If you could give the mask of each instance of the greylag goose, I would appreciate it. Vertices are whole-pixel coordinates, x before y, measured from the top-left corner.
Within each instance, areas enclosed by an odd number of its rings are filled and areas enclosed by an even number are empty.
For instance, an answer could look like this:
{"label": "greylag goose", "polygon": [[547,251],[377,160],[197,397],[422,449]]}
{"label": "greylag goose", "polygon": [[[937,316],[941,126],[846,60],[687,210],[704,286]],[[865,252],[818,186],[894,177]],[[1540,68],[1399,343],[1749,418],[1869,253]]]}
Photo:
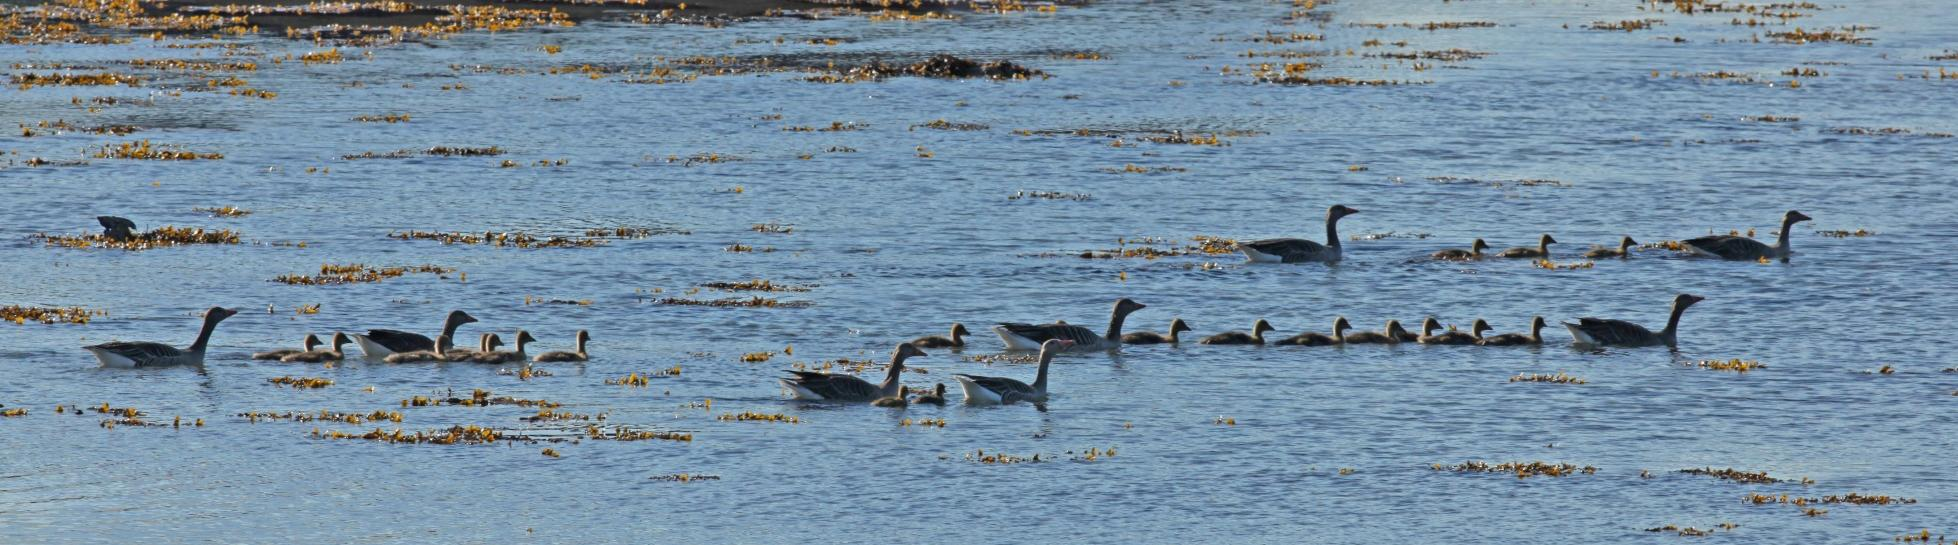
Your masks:
{"label": "greylag goose", "polygon": [[1546,259],[1549,257],[1548,245],[1558,243],[1550,234],[1543,234],[1540,238],[1538,246],[1534,248],[1526,247],[1515,247],[1506,249],[1495,255],[1505,258],[1523,258]]}
{"label": "greylag goose", "polygon": [[533,358],[533,362],[580,362],[588,360],[588,354],[586,350],[586,345],[590,338],[587,330],[581,330],[576,331],[574,350],[569,352],[561,351],[552,351],[539,354]]}
{"label": "greylag goose", "polygon": [[1776,244],[1772,247],[1748,237],[1722,235],[1701,237],[1683,241],[1683,245],[1693,254],[1714,257],[1729,260],[1745,260],[1778,259],[1786,263],[1792,253],[1789,240],[1789,233],[1794,223],[1813,219],[1798,211],[1790,210],[1784,215]]}
{"label": "greylag goose", "polygon": [[807,371],[789,371],[794,377],[777,379],[781,384],[796,400],[843,402],[868,402],[901,394],[900,375],[904,367],[905,360],[911,357],[926,357],[926,353],[909,343],[899,344],[892,356],[884,381],[876,386],[856,376]]}
{"label": "greylag goose", "polygon": [[1341,242],[1337,234],[1336,226],[1339,219],[1360,211],[1341,205],[1334,205],[1328,209],[1326,223],[1327,243],[1323,245],[1309,240],[1294,238],[1275,238],[1236,243],[1237,247],[1252,262],[1281,263],[1298,263],[1307,262],[1336,263],[1342,259]]}
{"label": "greylag goose", "polygon": [[[1481,339],[1482,332],[1493,329],[1483,320],[1479,318],[1472,325],[1472,333],[1464,333],[1452,330],[1432,335],[1425,334],[1418,339],[1418,343],[1434,345],[1470,345],[1477,344]],[[1431,331],[1429,324],[1424,322],[1424,331]],[[1438,322],[1431,324],[1438,327]]]}
{"label": "greylag goose", "polygon": [[502,344],[500,337],[492,333],[481,333],[479,337],[477,347],[473,349],[457,348],[451,346],[445,353],[445,360],[452,362],[461,362],[468,361],[480,355],[493,351],[492,340],[498,345]]}
{"label": "greylag goose", "polygon": [[1382,332],[1363,331],[1344,336],[1344,342],[1348,344],[1396,344],[1413,335],[1404,329],[1398,320],[1388,320]]}
{"label": "greylag goose", "polygon": [[1051,339],[1044,342],[1041,347],[1035,381],[1030,385],[1011,378],[954,374],[953,378],[958,381],[963,391],[966,403],[975,405],[1010,404],[1021,401],[1043,403],[1048,400],[1047,383],[1050,364],[1055,355],[1065,350],[1073,341],[1062,339]]}
{"label": "greylag goose", "polygon": [[1464,261],[1482,259],[1483,251],[1489,248],[1488,244],[1481,238],[1476,238],[1473,242],[1470,250],[1455,248],[1440,250],[1431,255],[1434,260]]}
{"label": "greylag goose", "polygon": [[1118,348],[1122,342],[1122,326],[1125,318],[1133,312],[1147,307],[1126,297],[1115,302],[1106,335],[1097,335],[1087,328],[1060,323],[1041,325],[1018,323],[1004,323],[994,326],[993,330],[1005,343],[1009,350],[1039,350],[1048,339],[1063,339],[1072,341],[1071,350],[1106,350]]}
{"label": "greylag goose", "polygon": [[1703,300],[1700,296],[1681,293],[1673,301],[1666,327],[1656,334],[1642,326],[1621,320],[1584,317],[1577,324],[1563,323],[1571,333],[1576,344],[1600,346],[1608,345],[1636,347],[1662,345],[1675,348],[1677,340],[1677,326],[1685,310],[1692,305]]}
{"label": "greylag goose", "polygon": [[186,365],[203,365],[208,340],[219,322],[236,314],[235,310],[212,306],[203,313],[203,322],[199,333],[192,345],[187,349],[181,350],[165,344],[152,342],[131,342],[117,341],[83,347],[98,358],[102,366],[117,368],[135,368]]}
{"label": "greylag goose", "polygon": [[252,353],[251,358],[255,360],[278,360],[291,355],[315,350],[321,343],[317,336],[309,333],[302,341],[303,349],[282,349]]}
{"label": "greylag goose", "polygon": [[439,335],[436,340],[435,349],[392,353],[381,359],[387,363],[405,363],[439,361],[448,361],[448,352],[452,344],[449,335]]}
{"label": "greylag goose", "polygon": [[517,330],[514,339],[514,351],[499,351],[494,348],[502,343],[500,337],[492,335],[488,349],[468,360],[477,363],[509,363],[524,362],[529,360],[526,351],[527,344],[537,340],[525,330]]}
{"label": "greylag goose", "polygon": [[1314,332],[1304,332],[1278,341],[1274,343],[1278,345],[1301,346],[1325,346],[1341,344],[1345,343],[1344,331],[1351,327],[1347,319],[1342,316],[1335,319],[1332,336]]}
{"label": "greylag goose", "polygon": [[1538,345],[1542,343],[1541,331],[1547,324],[1542,316],[1534,316],[1531,322],[1529,334],[1515,333],[1508,333],[1482,338],[1477,344],[1484,346]]}
{"label": "greylag goose", "polygon": [[919,394],[913,402],[918,404],[945,405],[946,386],[942,383],[936,383],[931,393]]}
{"label": "greylag goose", "polygon": [[1129,333],[1123,336],[1122,340],[1123,344],[1179,344],[1179,332],[1193,330],[1180,318],[1174,318],[1171,323],[1167,335],[1149,331]]}
{"label": "greylag goose", "polygon": [[97,216],[98,224],[104,227],[103,236],[108,239],[116,241],[127,240],[135,236],[136,225],[130,220],[122,217],[112,216]]}
{"label": "greylag goose", "polygon": [[[371,329],[364,335],[354,335],[355,339],[361,347],[365,355],[370,358],[383,358],[387,355],[398,352],[425,351],[434,351],[435,341],[423,335],[396,330],[382,329]],[[464,324],[476,322],[476,318],[463,311],[457,310],[447,314],[441,333],[454,339],[456,329]]]}
{"label": "greylag goose", "polygon": [[1261,345],[1266,344],[1262,334],[1276,329],[1264,319],[1259,319],[1254,325],[1253,331],[1249,334],[1239,331],[1233,331],[1211,335],[1199,341],[1199,344],[1210,345],[1245,345],[1250,344]]}
{"label": "greylag goose", "polygon": [[284,363],[316,363],[342,360],[344,356],[343,346],[352,342],[349,336],[341,332],[337,332],[332,336],[331,349],[323,350],[313,350],[287,356],[279,360]]}
{"label": "greylag goose", "polygon": [[1587,258],[1595,259],[1606,258],[1628,258],[1630,254],[1630,248],[1638,244],[1635,240],[1628,236],[1624,236],[1616,249],[1600,247],[1594,248],[1582,255]]}
{"label": "greylag goose", "polygon": [[971,334],[962,323],[953,323],[948,336],[926,336],[915,339],[910,343],[920,348],[944,348],[965,347],[962,336]]}

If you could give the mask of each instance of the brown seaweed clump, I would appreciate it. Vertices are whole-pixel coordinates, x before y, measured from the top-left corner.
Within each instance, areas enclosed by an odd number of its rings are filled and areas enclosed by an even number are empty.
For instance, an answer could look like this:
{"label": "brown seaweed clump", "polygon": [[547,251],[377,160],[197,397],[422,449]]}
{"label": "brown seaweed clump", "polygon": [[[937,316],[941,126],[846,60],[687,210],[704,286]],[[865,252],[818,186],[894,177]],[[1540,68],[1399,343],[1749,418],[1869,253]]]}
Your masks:
{"label": "brown seaweed clump", "polygon": [[281,275],[273,280],[290,285],[334,285],[377,282],[414,273],[429,273],[441,275],[454,271],[456,269],[432,265],[423,265],[408,267],[371,267],[356,263],[345,265],[323,264],[318,275],[311,276],[299,275]]}
{"label": "brown seaweed clump", "polygon": [[0,306],[0,321],[6,321],[21,325],[31,321],[47,324],[63,323],[85,325],[96,316],[104,316],[108,313],[103,310],[90,310],[83,307],[37,307],[14,305]]}
{"label": "brown seaweed clump", "polygon": [[41,240],[47,246],[78,248],[98,247],[131,250],[143,250],[161,247],[202,244],[239,244],[239,232],[227,229],[207,230],[200,228],[166,226],[136,234],[121,240],[112,239],[102,234],[76,235],[51,235],[43,233],[33,235],[29,238]]}
{"label": "brown seaweed clump", "polygon": [[939,54],[909,65],[895,65],[876,60],[832,74],[828,73],[812,76],[807,80],[824,83],[849,83],[879,81],[886,78],[907,76],[955,79],[985,78],[995,80],[1022,80],[1050,77],[1047,73],[1003,60],[990,62],[984,62],[943,54]]}

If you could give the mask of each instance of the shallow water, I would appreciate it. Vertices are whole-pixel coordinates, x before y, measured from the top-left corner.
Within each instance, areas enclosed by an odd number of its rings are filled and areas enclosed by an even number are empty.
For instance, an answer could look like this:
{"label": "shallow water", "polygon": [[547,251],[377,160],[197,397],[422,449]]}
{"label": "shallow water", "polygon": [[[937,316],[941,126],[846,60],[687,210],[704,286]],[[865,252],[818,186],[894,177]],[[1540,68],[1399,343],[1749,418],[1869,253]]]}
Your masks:
{"label": "shallow water", "polygon": [[[0,187],[14,204],[0,237],[0,304],[82,306],[109,311],[89,325],[0,325],[0,404],[30,411],[0,423],[0,542],[515,542],[1170,542],[1589,542],[1661,539],[1644,528],[1692,525],[1732,542],[1874,542],[1912,531],[1957,531],[1953,360],[1922,334],[1958,311],[1943,250],[1958,210],[1948,198],[1954,139],[1953,89],[1928,58],[1958,43],[1958,27],[1942,2],[1896,0],[1824,7],[1784,26],[1732,26],[1733,13],[1686,15],[1646,3],[1345,2],[1318,7],[1331,21],[1287,23],[1290,3],[1109,1],[1049,14],[966,15],[960,22],[754,21],[717,28],[590,22],[573,29],[482,34],[382,48],[335,65],[271,64],[243,76],[276,100],[166,90],[197,78],[163,73],[148,88],[50,87],[4,90],[0,121],[143,125],[128,138],[70,134],[5,139]],[[979,333],[964,351],[930,350],[905,383],[925,387],[961,372],[1032,378],[1032,365],[963,360],[1001,350],[990,323],[1063,319],[1099,329],[1116,297],[1147,303],[1128,328],[1158,330],[1182,316],[1203,336],[1269,319],[1284,333],[1325,330],[1341,314],[1363,329],[1432,315],[1463,328],[1478,316],[1509,332],[1541,314],[1553,322],[1544,347],[1135,347],[1058,359],[1049,406],[872,408],[787,402],[773,379],[795,362],[884,358],[894,343],[964,321]],[[489,365],[269,365],[246,356],[315,333],[386,327],[432,332],[454,307],[481,318],[461,335],[529,329],[549,351],[589,328],[594,359],[524,382]],[[648,64],[654,56],[807,54],[909,60],[938,52],[1019,62],[1054,76],[1018,83],[907,78],[843,85],[804,82],[800,72],[719,76],[660,86],[568,75],[477,73],[450,65]],[[555,401],[614,425],[694,433],[694,441],[396,445],[310,437],[314,429],[360,432],[374,425],[246,421],[241,411],[402,411],[408,432],[472,424],[547,436],[576,426],[520,422],[536,409],[508,406],[399,408],[399,399],[476,390]],[[1753,228],[1765,239],[1790,207],[1818,218],[1794,228],[1791,264],[1709,262],[1652,250],[1580,270],[1548,271],[1521,260],[1437,264],[1421,257],[1481,236],[1500,249],[1554,233],[1558,261],[1628,233],[1644,243]],[[1088,260],[1071,255],[1141,237],[1321,237],[1324,209],[1337,202],[1363,210],[1341,223],[1343,237],[1389,232],[1428,237],[1349,240],[1340,265],[1247,265],[1232,255]],[[93,215],[241,230],[245,244],[130,251],[44,248],[30,233],[90,233]],[[216,304],[245,310],[219,327],[205,369],[102,370],[79,346],[114,339],[189,343],[199,311]],[[1707,296],[1683,318],[1680,349],[1575,350],[1555,321],[1604,315],[1660,327],[1677,292]],[[387,239],[394,230],[577,234],[621,225],[686,230],[581,249],[515,249]],[[1336,50],[1313,75],[1431,82],[1389,87],[1255,85],[1242,52]],[[130,46],[3,46],[4,64],[216,56],[139,39]],[[285,286],[272,277],[315,272],[322,263],[437,264],[466,272],[346,286]],[[761,278],[815,288],[768,295],[809,308],[732,309],[655,305],[660,297],[748,297],[693,286]],[[83,159],[90,145],[144,139],[225,154],[221,161],[91,160],[84,166],[25,166],[26,158]],[[1430,470],[1468,460],[1566,462],[1597,467],[1596,474],[1529,478]],[[1818,497],[1852,492],[1916,498],[1909,506],[1823,505],[1824,515],[1742,501],[1748,493]],[[109,428],[54,408],[106,403],[205,426]],[[1869,45],[1751,43],[1753,33],[1866,24]],[[342,154],[493,144],[506,156],[348,160]],[[1423,70],[1365,53],[1453,49],[1490,54]],[[1763,471],[1795,482],[1745,485],[1677,471],[1702,467]],[[1225,135],[1228,146],[1156,144],[1147,131],[1172,131]],[[1472,20],[1500,26],[1436,31],[1348,24]],[[82,110],[71,97],[154,97],[155,105]],[[1693,362],[1737,357],[1768,365],[1746,375],[1697,368]],[[1652,17],[1665,24],[1635,32],[1584,30],[1585,23]],[[319,49],[267,36],[243,40],[270,57]],[[602,381],[677,365],[685,371],[633,389]],[[332,378],[330,388],[298,391],[266,383],[283,374]],[[966,459],[979,450],[1060,461],[990,466]],[[1508,383],[1519,372],[1582,376],[1585,385]],[[716,421],[740,411],[796,415],[801,424]],[[1249,43],[1266,32],[1324,34],[1324,42]],[[1089,200],[1008,199],[1021,190],[1089,193]],[[1444,176],[1489,180],[1552,179],[1566,186],[1438,182]],[[1014,132],[1124,130],[1124,148],[1104,138]],[[1912,136],[1832,134],[1844,127],[1906,127]],[[211,219],[193,206],[252,208],[244,219]],[[937,119],[990,126],[973,132],[909,127]],[[740,160],[687,166],[667,159],[709,152]],[[850,132],[784,132],[835,121],[865,125]],[[353,123],[354,115],[412,114],[409,123]],[[1756,84],[1689,77],[1722,70],[1755,76]],[[687,484],[650,479],[678,472],[721,477]],[[1830,239],[1815,231],[1861,228],[1876,236]],[[901,427],[900,419],[943,418],[945,428]],[[591,305],[525,304],[527,297],[591,301]],[[1096,51],[1104,60],[1059,59],[1056,51]],[[750,230],[768,221],[794,225],[787,235]],[[834,47],[800,42],[820,36],[856,38]],[[1778,75],[1797,66],[1822,70],[1820,78]],[[1187,170],[1122,174],[1126,164]],[[748,364],[744,352],[794,350]],[[1089,447],[1119,454],[1078,461]],[[775,252],[724,252],[733,243]]]}

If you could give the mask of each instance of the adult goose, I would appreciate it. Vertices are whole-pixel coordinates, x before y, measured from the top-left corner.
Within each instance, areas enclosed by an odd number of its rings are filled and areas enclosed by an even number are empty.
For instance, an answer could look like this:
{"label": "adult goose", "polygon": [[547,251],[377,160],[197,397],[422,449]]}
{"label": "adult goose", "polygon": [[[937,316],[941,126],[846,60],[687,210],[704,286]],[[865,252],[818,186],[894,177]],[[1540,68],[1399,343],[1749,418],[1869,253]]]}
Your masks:
{"label": "adult goose", "polygon": [[387,363],[406,363],[440,361],[448,361],[448,352],[452,344],[449,335],[439,335],[436,340],[435,348],[431,350],[423,350],[392,353],[381,359]]}
{"label": "adult goose", "polygon": [[1324,334],[1313,332],[1304,332],[1278,341],[1273,344],[1279,345],[1302,346],[1324,346],[1344,344],[1345,340],[1344,331],[1351,327],[1347,319],[1342,316],[1336,318],[1333,328],[1333,334],[1329,336]]}
{"label": "adult goose", "polygon": [[1544,259],[1549,257],[1548,245],[1558,243],[1550,234],[1543,234],[1539,240],[1539,244],[1536,248],[1524,247],[1515,247],[1506,249],[1496,255],[1503,258],[1527,258]]}
{"label": "adult goose", "polygon": [[1789,244],[1789,233],[1794,223],[1813,219],[1798,211],[1790,210],[1784,216],[1776,243],[1773,247],[1747,237],[1723,235],[1701,237],[1683,241],[1684,246],[1693,254],[1731,260],[1747,260],[1776,259],[1786,262],[1792,254]]}
{"label": "adult goose", "polygon": [[308,334],[302,341],[303,349],[282,349],[252,353],[251,358],[255,360],[279,360],[287,356],[315,350],[321,343],[320,339],[316,335]]}
{"label": "adult goose", "polygon": [[1010,378],[954,374],[953,378],[958,381],[963,391],[966,403],[976,405],[1010,404],[1022,401],[1041,403],[1048,401],[1047,382],[1050,364],[1055,355],[1065,350],[1072,341],[1061,339],[1051,339],[1043,342],[1039,355],[1039,362],[1035,380],[1031,385]]}
{"label": "adult goose", "polygon": [[1070,350],[1106,350],[1118,348],[1122,342],[1122,328],[1125,318],[1133,312],[1147,307],[1126,297],[1115,302],[1108,328],[1105,335],[1097,335],[1087,328],[1063,323],[1048,324],[1004,323],[994,326],[993,330],[1005,343],[1010,350],[1039,350],[1047,340],[1060,339],[1073,341]]}
{"label": "adult goose", "polygon": [[1500,346],[1537,345],[1542,343],[1541,331],[1546,325],[1546,321],[1540,316],[1534,316],[1531,322],[1529,334],[1515,333],[1507,333],[1483,338],[1476,344],[1484,346]]}
{"label": "adult goose", "polygon": [[1630,248],[1638,244],[1635,240],[1628,236],[1624,236],[1616,249],[1600,247],[1594,248],[1582,255],[1587,258],[1595,259],[1608,258],[1628,258],[1630,254]]}
{"label": "adult goose", "polygon": [[[1431,335],[1425,334],[1426,331],[1432,331],[1429,324],[1424,321],[1424,335],[1418,339],[1419,344],[1442,345],[1470,345],[1477,344],[1481,339],[1481,332],[1494,329],[1483,320],[1478,318],[1471,327],[1472,333],[1466,333],[1451,330]],[[1438,329],[1439,325],[1437,322],[1431,325]]]}
{"label": "adult goose", "polygon": [[317,349],[286,356],[279,360],[284,363],[316,363],[342,360],[344,356],[343,346],[352,342],[349,336],[341,332],[337,332],[332,336],[331,349]]}
{"label": "adult goose", "polygon": [[1343,205],[1334,205],[1327,210],[1326,231],[1327,243],[1323,245],[1309,240],[1294,238],[1275,238],[1236,243],[1237,247],[1252,262],[1277,263],[1300,263],[1307,262],[1336,263],[1342,259],[1341,242],[1337,232],[1337,222],[1342,218],[1360,211]]}
{"label": "adult goose", "polygon": [[1382,332],[1363,331],[1344,336],[1344,342],[1348,344],[1397,344],[1412,334],[1405,330],[1397,320],[1388,320]]}
{"label": "adult goose", "polygon": [[1705,299],[1700,296],[1682,293],[1676,296],[1671,305],[1671,310],[1665,329],[1656,333],[1636,324],[1621,320],[1585,317],[1579,319],[1579,323],[1563,323],[1572,335],[1576,344],[1599,346],[1627,346],[1634,347],[1663,345],[1676,348],[1678,323],[1688,307]]}
{"label": "adult goose", "polygon": [[132,221],[126,218],[114,216],[97,216],[98,223],[104,228],[103,236],[109,240],[120,241],[127,240],[135,236],[136,226]]}
{"label": "adult goose", "polygon": [[203,322],[199,333],[192,345],[186,349],[181,350],[165,344],[152,342],[111,342],[83,347],[98,358],[102,366],[117,368],[135,368],[186,365],[203,365],[208,340],[219,322],[236,314],[235,310],[212,306],[203,313]]}
{"label": "adult goose", "polygon": [[923,357],[928,355],[910,343],[899,344],[892,356],[885,378],[882,383],[874,385],[856,376],[807,371],[789,370],[793,377],[777,379],[780,383],[795,399],[807,401],[851,402],[861,403],[894,396],[902,392],[900,377],[906,359],[913,357]]}
{"label": "adult goose", "polygon": [[910,343],[920,348],[944,348],[965,347],[963,336],[971,334],[962,323],[953,323],[948,336],[926,336],[915,339]]}
{"label": "adult goose", "polygon": [[528,343],[537,340],[525,330],[517,330],[514,339],[514,351],[501,351],[495,350],[496,346],[501,344],[501,338],[494,335],[490,339],[491,345],[482,353],[477,355],[468,361],[479,363],[511,363],[524,362],[529,360],[526,350]]}
{"label": "adult goose", "polygon": [[1180,318],[1174,318],[1171,323],[1167,335],[1150,331],[1137,332],[1125,334],[1122,339],[1123,344],[1179,344],[1179,332],[1193,330]]}
{"label": "adult goose", "polygon": [[1264,319],[1259,319],[1254,325],[1253,332],[1247,333],[1240,331],[1233,331],[1216,334],[1200,340],[1198,344],[1211,345],[1261,345],[1265,344],[1263,333],[1276,329]]}
{"label": "adult goose", "polygon": [[576,331],[574,350],[569,352],[563,351],[551,351],[539,354],[533,358],[533,362],[577,362],[588,361],[586,346],[590,338],[588,331],[583,329]]}
{"label": "adult goose", "polygon": [[[367,357],[372,358],[382,358],[395,352],[434,351],[435,341],[423,335],[396,330],[384,329],[371,329],[364,335],[353,335]],[[455,310],[448,314],[440,334],[455,338],[455,332],[461,325],[478,321],[474,317],[461,310]]]}
{"label": "adult goose", "polygon": [[1481,237],[1473,240],[1470,250],[1464,250],[1457,248],[1446,249],[1435,252],[1431,257],[1436,260],[1461,261],[1475,260],[1484,257],[1483,251],[1490,247]]}

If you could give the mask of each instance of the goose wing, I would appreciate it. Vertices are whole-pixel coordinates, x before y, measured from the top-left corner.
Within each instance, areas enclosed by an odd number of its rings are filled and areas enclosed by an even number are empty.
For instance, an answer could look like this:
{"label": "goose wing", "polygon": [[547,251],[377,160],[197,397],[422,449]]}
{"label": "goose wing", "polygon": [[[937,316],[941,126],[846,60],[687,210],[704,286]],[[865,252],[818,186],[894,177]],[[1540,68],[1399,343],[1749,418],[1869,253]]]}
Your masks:
{"label": "goose wing", "polygon": [[371,341],[394,352],[433,351],[435,347],[434,340],[419,334],[396,330],[386,329],[370,329],[366,336]]}
{"label": "goose wing", "polygon": [[879,391],[875,386],[864,380],[854,376],[805,371],[790,371],[794,376],[791,381],[801,387],[821,396],[824,400],[841,401],[862,400],[867,401],[879,397]]}
{"label": "goose wing", "polygon": [[1590,337],[1594,344],[1615,345],[1629,345],[1650,344],[1658,340],[1658,336],[1642,326],[1622,320],[1585,317],[1580,319],[1578,324],[1566,324]]}
{"label": "goose wing", "polygon": [[1009,333],[1027,339],[1037,345],[1052,339],[1061,339],[1075,342],[1077,346],[1097,346],[1104,342],[1101,336],[1084,327],[1064,324],[1045,324],[1003,323],[999,325]]}
{"label": "goose wing", "polygon": [[85,348],[109,353],[129,360],[139,367],[177,358],[183,356],[183,351],[175,347],[160,343],[152,342],[127,342],[119,341],[94,345]]}
{"label": "goose wing", "polygon": [[1772,255],[1772,247],[1751,238],[1727,235],[1694,238],[1682,242],[1696,253],[1718,257],[1730,260],[1753,260]]}
{"label": "goose wing", "polygon": [[1030,396],[1036,392],[1032,387],[1018,380],[1004,377],[979,376],[960,374],[953,375],[964,379],[1001,396],[1003,402],[1007,402],[1020,396]]}
{"label": "goose wing", "polygon": [[1278,238],[1276,239],[1265,239],[1239,243],[1242,248],[1246,248],[1264,254],[1280,257],[1285,262],[1312,260],[1326,251],[1326,247],[1319,243],[1309,240],[1294,238]]}
{"label": "goose wing", "polygon": [[1135,332],[1125,334],[1122,338],[1124,344],[1162,344],[1170,342],[1168,337],[1160,333],[1149,331]]}

